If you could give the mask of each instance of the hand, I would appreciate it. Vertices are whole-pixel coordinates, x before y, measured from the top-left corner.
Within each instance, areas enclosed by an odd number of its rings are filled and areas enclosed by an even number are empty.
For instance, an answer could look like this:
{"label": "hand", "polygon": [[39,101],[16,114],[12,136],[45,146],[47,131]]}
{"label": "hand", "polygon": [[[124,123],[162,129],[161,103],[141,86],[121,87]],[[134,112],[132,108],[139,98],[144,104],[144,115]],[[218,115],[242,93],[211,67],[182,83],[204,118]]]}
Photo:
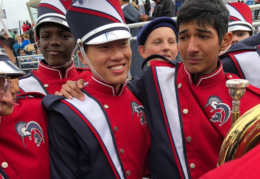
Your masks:
{"label": "hand", "polygon": [[139,19],[141,22],[148,21],[148,18],[149,16],[145,14],[143,14],[143,16],[142,14],[140,18],[139,16]]}
{"label": "hand", "polygon": [[85,98],[83,92],[79,89],[83,89],[84,85],[84,81],[85,80],[81,79],[77,81],[73,81],[69,80],[65,83],[67,84],[62,85],[62,88],[60,92],[55,92],[55,95],[63,96],[63,95],[67,98],[71,100],[72,100],[74,96],[77,99],[81,101],[84,101]]}

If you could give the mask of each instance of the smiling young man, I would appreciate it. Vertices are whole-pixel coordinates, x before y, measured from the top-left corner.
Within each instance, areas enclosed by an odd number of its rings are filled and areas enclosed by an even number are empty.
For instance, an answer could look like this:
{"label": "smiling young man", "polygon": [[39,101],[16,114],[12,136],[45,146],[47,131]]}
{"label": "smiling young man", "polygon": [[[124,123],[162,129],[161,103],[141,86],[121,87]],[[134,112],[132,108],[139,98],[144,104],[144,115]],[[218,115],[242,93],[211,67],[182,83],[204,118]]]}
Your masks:
{"label": "smiling young man", "polygon": [[[150,134],[143,107],[126,86],[126,81],[131,63],[131,50],[129,42],[130,35],[128,27],[124,22],[122,10],[119,1],[112,1],[101,0],[97,1],[77,1],[70,7],[66,15],[67,20],[73,35],[77,40],[80,51],[77,53],[84,64],[88,64],[93,75],[87,85],[83,89],[85,100],[82,102],[76,99],[70,100],[57,96],[46,96],[43,100],[43,104],[48,110],[51,165],[51,178],[61,178],[65,179],[78,178],[106,178],[117,179],[122,178],[137,179],[149,175],[148,162],[149,162]],[[98,11],[99,13],[92,13]]]}
{"label": "smiling young man", "polygon": [[76,68],[72,60],[72,53],[75,47],[76,42],[71,33],[67,23],[65,17],[66,12],[72,3],[72,1],[58,0],[49,1],[47,0],[42,0],[39,5],[38,12],[38,17],[35,28],[37,38],[39,39],[39,49],[43,55],[44,59],[39,62],[38,70],[32,72],[28,74],[24,77],[20,79],[20,93],[29,92],[39,92],[45,95],[49,94],[53,94],[57,91],[60,91],[62,85],[68,80],[76,80],[80,78],[85,78],[85,81],[88,81],[92,75],[88,68]]}

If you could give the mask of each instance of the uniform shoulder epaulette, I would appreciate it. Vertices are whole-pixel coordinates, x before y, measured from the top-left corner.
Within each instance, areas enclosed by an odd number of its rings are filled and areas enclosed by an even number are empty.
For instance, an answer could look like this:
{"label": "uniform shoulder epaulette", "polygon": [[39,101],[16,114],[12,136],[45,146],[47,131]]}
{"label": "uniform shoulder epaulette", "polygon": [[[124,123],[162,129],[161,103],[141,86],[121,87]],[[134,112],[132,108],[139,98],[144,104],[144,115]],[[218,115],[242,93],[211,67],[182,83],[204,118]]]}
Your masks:
{"label": "uniform shoulder epaulette", "polygon": [[19,80],[24,79],[25,79],[32,76],[32,72],[30,72],[25,75],[19,78]]}
{"label": "uniform shoulder epaulette", "polygon": [[77,67],[75,68],[79,71],[90,71],[90,68],[88,67]]}

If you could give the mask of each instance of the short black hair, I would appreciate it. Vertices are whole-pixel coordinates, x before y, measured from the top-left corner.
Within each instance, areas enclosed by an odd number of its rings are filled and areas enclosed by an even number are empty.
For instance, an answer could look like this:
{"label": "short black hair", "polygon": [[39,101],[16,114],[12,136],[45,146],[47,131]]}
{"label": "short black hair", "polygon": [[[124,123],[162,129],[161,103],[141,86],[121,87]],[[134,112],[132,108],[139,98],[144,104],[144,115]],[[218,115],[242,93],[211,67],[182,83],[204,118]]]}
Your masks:
{"label": "short black hair", "polygon": [[206,23],[210,25],[214,28],[215,28],[218,34],[219,42],[219,44],[221,44],[223,36],[228,32],[229,16],[229,12],[222,1],[223,0],[187,0],[182,6],[179,11],[177,17],[177,24],[178,28],[180,27],[180,23],[186,23],[196,20],[199,26],[202,25],[204,28]]}
{"label": "short black hair", "polygon": [[123,0],[123,2],[130,2],[130,0]]}

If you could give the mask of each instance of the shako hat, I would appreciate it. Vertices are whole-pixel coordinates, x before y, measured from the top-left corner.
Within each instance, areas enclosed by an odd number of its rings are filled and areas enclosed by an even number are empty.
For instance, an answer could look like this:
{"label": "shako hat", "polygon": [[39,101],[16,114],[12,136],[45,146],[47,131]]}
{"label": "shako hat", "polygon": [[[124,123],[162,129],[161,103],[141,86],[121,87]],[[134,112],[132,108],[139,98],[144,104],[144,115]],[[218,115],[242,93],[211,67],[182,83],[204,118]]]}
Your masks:
{"label": "shako hat", "polygon": [[80,39],[83,44],[100,44],[122,39],[127,39],[131,37],[128,26],[125,23],[123,13],[120,5],[119,0],[76,0],[68,10],[66,15],[66,19],[69,25],[71,31],[73,35],[76,40]]}
{"label": "shako hat", "polygon": [[226,6],[230,13],[229,27],[228,30],[229,32],[234,31],[242,30],[243,31],[248,31],[252,32],[254,28],[253,29],[252,22],[252,12],[250,8],[246,4],[237,2],[233,2],[235,3],[230,3],[226,4]]}
{"label": "shako hat", "polygon": [[10,76],[12,78],[18,78],[25,75],[25,72],[22,71],[15,65],[13,63],[10,59],[8,55],[3,47],[3,45],[1,41],[0,44],[0,75]]}
{"label": "shako hat", "polygon": [[40,4],[38,6],[38,16],[35,27],[36,34],[39,39],[39,28],[38,28],[40,24],[47,23],[47,22],[56,23],[64,26],[68,28],[69,28],[67,21],[65,16],[69,7],[71,6],[72,2],[72,0],[41,0]]}

